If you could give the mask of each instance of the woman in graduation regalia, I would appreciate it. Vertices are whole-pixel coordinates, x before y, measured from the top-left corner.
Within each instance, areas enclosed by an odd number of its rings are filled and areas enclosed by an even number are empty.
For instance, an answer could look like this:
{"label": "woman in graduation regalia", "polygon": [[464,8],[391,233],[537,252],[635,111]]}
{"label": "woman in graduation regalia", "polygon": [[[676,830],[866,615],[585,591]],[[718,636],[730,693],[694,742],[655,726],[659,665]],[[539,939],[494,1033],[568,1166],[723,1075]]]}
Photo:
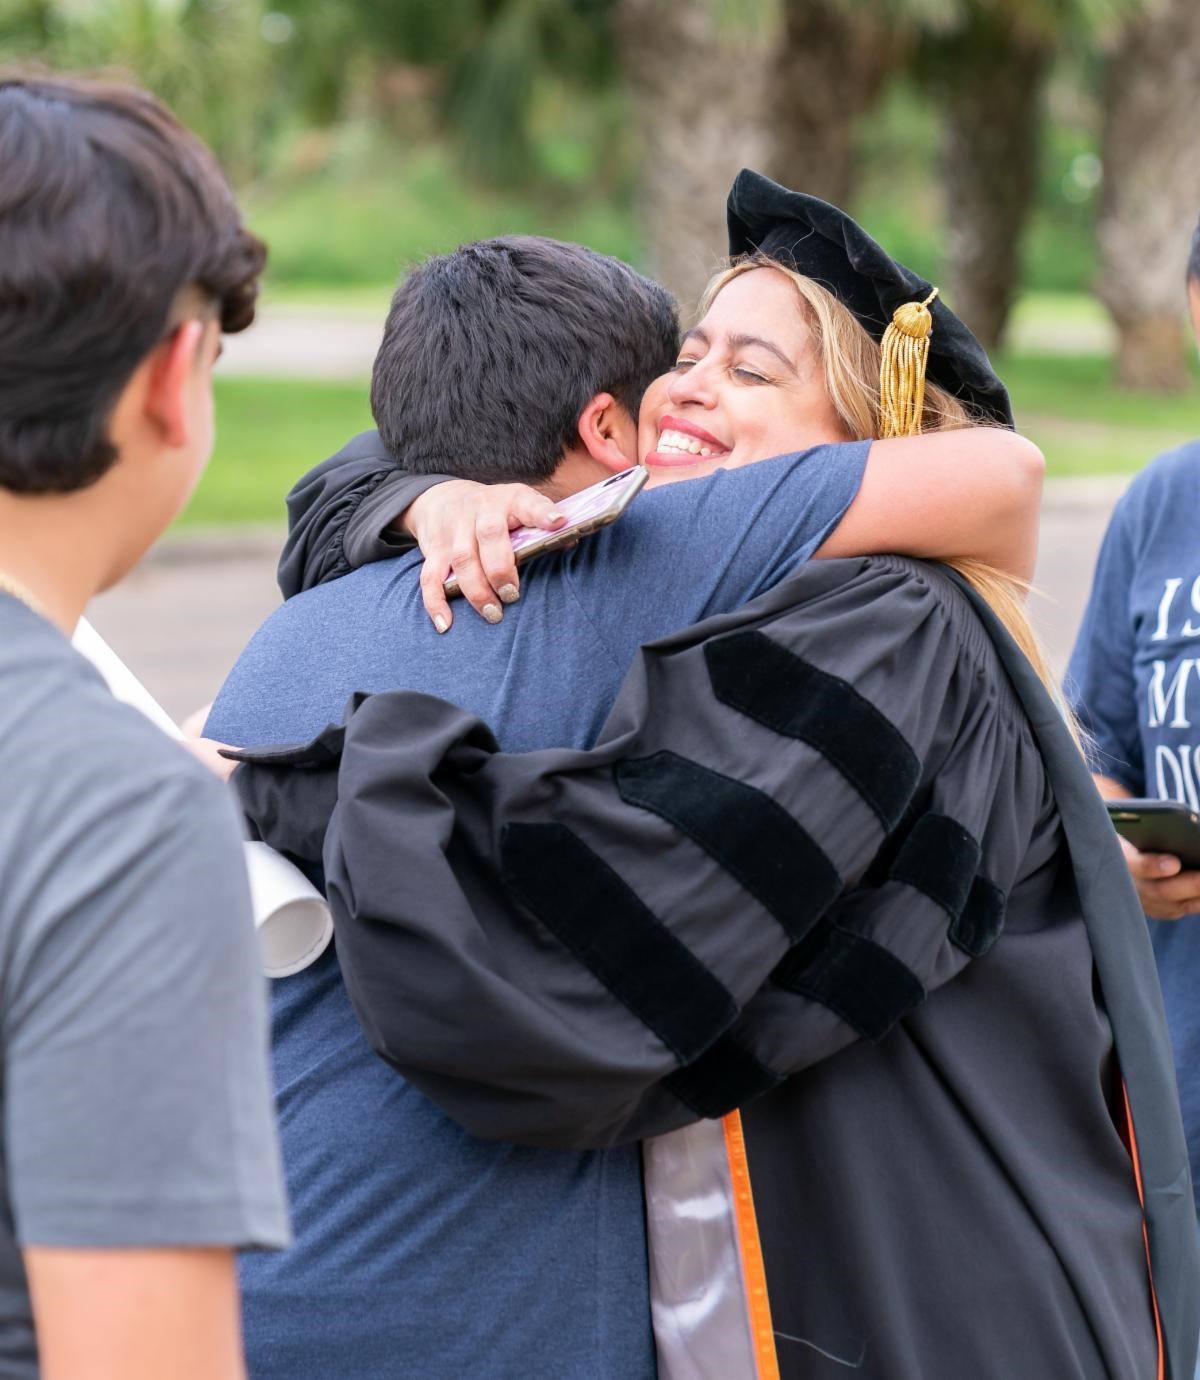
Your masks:
{"label": "woman in graduation regalia", "polygon": [[[814,562],[747,607],[646,646],[593,750],[504,755],[478,720],[433,698],[403,693],[359,697],[341,726],[305,748],[247,755],[235,777],[248,813],[269,843],[324,864],[346,984],[377,1051],[475,1135],[587,1147],[644,1139],[656,1337],[663,1380],[866,1376],[881,1380],[1035,1377],[1190,1377],[1195,1357],[1200,1281],[1190,1183],[1165,1031],[1145,926],[1109,824],[1060,712],[990,607],[952,573],[893,556]],[[837,210],[744,172],[730,195],[731,244],[824,283],[883,349],[879,431],[919,426],[925,373],[937,380],[949,349],[983,396],[1004,397],[981,351],[936,299]],[[767,335],[763,319],[739,321],[721,285],[689,371],[728,370],[740,338]],[[735,278],[762,303],[800,300],[785,272],[763,263]]]}

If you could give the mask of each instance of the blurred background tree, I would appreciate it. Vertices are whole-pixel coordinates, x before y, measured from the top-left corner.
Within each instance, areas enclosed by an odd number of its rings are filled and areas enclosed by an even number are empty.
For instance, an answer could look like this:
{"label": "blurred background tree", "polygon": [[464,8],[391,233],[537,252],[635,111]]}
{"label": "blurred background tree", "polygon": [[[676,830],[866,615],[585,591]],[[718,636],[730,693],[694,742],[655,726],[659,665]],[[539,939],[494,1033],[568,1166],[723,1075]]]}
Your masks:
{"label": "blurred background tree", "polygon": [[1195,106],[1200,48],[1200,5],[1194,0],[1156,0],[1132,14],[1111,39],[1105,57],[1101,151],[1104,176],[1098,223],[1100,251],[1099,296],[1111,313],[1118,332],[1117,378],[1127,388],[1179,392],[1186,384],[1178,309],[1178,262],[1187,245],[1200,200],[1200,153]]}
{"label": "blurred background tree", "polygon": [[272,250],[272,291],[379,300],[407,262],[479,235],[525,230],[576,238],[653,270],[689,305],[724,250],[724,196],[734,173],[745,164],[850,207],[893,252],[942,284],[948,298],[992,347],[1036,316],[1044,333],[1101,332],[1093,302],[1102,301],[1116,329],[1118,380],[1139,389],[1180,390],[1187,382],[1181,287],[1188,234],[1200,207],[1200,161],[1191,109],[1200,81],[1200,5],[1194,0],[337,0],[0,0],[0,59],[127,74],[156,90],[217,149]]}
{"label": "blurred background tree", "polygon": [[622,72],[631,97],[632,124],[638,139],[636,210],[647,269],[690,308],[726,250],[725,197],[736,173],[744,166],[765,167],[772,147],[768,117],[767,87],[779,38],[776,0],[747,0],[742,7],[701,0],[666,5],[659,0],[616,0],[615,17]]}
{"label": "blurred background tree", "polygon": [[202,130],[234,179],[243,184],[265,170],[271,106],[265,99],[263,78],[267,55],[260,38],[258,9],[229,0],[7,0],[0,0],[0,58],[33,60],[49,66],[82,69],[136,78],[163,96],[185,122]]}

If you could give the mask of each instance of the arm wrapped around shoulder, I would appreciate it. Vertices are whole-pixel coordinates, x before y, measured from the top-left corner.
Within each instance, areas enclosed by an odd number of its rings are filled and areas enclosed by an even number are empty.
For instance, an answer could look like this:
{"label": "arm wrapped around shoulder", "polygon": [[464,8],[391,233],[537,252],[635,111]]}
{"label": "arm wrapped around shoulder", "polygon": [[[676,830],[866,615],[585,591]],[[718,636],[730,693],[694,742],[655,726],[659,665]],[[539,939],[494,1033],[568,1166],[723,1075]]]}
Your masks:
{"label": "arm wrapped around shoulder", "polygon": [[540,1143],[599,1145],[636,1138],[724,1111],[856,1039],[881,1040],[907,1012],[994,943],[1004,922],[1004,896],[1021,872],[1030,834],[1047,807],[1043,776],[1019,710],[988,658],[989,640],[962,597],[940,573],[889,557],[815,564],[739,611],[645,647],[594,750],[503,755],[478,720],[426,696],[387,693],[360,700],[349,715],[324,859],[345,981],[368,1036],[379,1053],[475,1134]]}
{"label": "arm wrapped around shoulder", "polygon": [[343,449],[302,476],[287,495],[288,531],[277,569],[277,583],[285,599],[343,575],[360,566],[410,550],[413,543],[398,534],[390,541],[384,533],[420,494],[451,476],[417,475],[406,472],[386,448],[375,430],[355,436]]}

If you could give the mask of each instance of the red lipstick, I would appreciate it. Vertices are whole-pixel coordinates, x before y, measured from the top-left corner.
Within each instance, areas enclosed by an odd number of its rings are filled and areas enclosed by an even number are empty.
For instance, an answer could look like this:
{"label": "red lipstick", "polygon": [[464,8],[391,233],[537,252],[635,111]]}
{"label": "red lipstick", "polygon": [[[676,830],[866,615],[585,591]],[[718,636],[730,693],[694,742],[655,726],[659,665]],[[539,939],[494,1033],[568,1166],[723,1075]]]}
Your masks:
{"label": "red lipstick", "polygon": [[673,431],[691,437],[712,451],[713,455],[703,456],[677,451],[653,451],[645,457],[644,464],[653,467],[680,467],[706,465],[729,454],[729,448],[714,436],[700,427],[684,419],[666,415],[658,421],[658,432]]}
{"label": "red lipstick", "polygon": [[729,448],[710,433],[687,420],[670,416],[664,416],[659,420],[658,427],[660,433],[665,430],[677,431],[693,437],[716,451],[723,453],[727,452]]}

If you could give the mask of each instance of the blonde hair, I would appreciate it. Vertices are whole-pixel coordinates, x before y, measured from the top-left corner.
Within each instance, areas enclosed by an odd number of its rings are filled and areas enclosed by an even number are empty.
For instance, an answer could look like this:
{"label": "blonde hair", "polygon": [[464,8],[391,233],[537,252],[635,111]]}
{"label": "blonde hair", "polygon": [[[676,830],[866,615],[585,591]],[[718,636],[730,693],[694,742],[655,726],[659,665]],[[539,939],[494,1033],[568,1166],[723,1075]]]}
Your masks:
{"label": "blonde hair", "polygon": [[[699,302],[702,315],[728,283],[754,269],[771,268],[787,278],[796,291],[822,362],[827,392],[849,440],[873,439],[880,437],[880,347],[850,310],[822,285],[765,255],[754,253],[715,274],[706,287]],[[960,573],[988,603],[1053,697],[1059,699],[1056,683],[1023,603],[1031,585],[982,561],[967,557],[942,562]],[[990,424],[933,381],[926,381],[921,430],[935,432]]]}

